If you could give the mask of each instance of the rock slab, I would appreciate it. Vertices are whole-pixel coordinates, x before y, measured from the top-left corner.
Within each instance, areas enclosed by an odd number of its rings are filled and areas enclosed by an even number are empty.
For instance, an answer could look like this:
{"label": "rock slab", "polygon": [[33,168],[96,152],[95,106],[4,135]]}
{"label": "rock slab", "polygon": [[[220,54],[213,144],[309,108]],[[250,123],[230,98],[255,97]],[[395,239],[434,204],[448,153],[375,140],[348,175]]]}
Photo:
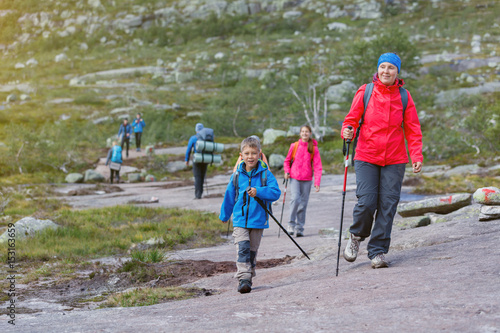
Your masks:
{"label": "rock slab", "polygon": [[65,181],[68,183],[82,183],[84,180],[84,175],[83,175],[79,173],[71,173],[66,176]]}
{"label": "rock slab", "polygon": [[469,205],[471,204],[472,195],[468,193],[459,193],[457,194],[453,194],[448,196],[438,197],[421,200],[405,203],[401,203],[398,205],[397,212],[403,217],[407,217],[424,215],[426,213],[430,213],[447,214]]}
{"label": "rock slab", "polygon": [[480,188],[473,194],[473,198],[475,202],[486,205],[500,205],[500,189],[496,187],[483,187],[485,188]]}
{"label": "rock slab", "polygon": [[485,221],[497,219],[500,219],[500,206],[491,206],[483,205],[480,212],[479,217],[479,221]]}

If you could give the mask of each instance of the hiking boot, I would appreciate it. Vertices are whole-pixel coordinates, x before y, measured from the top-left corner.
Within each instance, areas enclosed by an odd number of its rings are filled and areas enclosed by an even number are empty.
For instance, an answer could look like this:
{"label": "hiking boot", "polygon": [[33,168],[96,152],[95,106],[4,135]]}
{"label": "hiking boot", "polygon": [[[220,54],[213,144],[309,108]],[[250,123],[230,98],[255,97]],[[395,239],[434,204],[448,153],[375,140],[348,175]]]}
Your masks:
{"label": "hiking boot", "polygon": [[290,226],[288,226],[287,231],[289,235],[293,236],[294,234],[294,228]]}
{"label": "hiking boot", "polygon": [[297,237],[303,237],[304,236],[303,232],[301,232],[297,231],[296,236]]}
{"label": "hiking boot", "polygon": [[356,236],[353,234],[351,234],[344,251],[344,259],[349,262],[354,262],[356,259],[358,254],[361,237]]}
{"label": "hiking boot", "polygon": [[251,292],[251,288],[252,284],[251,281],[247,280],[240,280],[239,283],[238,289],[236,290],[242,294]]}
{"label": "hiking boot", "polygon": [[384,254],[378,254],[371,260],[371,264],[372,268],[376,269],[377,268],[381,268],[388,267],[388,263],[385,258]]}

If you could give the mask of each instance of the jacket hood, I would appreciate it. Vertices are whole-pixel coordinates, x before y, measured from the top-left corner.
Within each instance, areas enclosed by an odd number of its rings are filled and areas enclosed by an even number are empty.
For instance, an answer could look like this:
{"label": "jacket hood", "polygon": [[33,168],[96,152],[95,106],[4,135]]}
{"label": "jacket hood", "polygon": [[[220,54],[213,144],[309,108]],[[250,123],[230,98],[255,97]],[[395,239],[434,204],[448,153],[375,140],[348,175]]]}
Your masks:
{"label": "jacket hood", "polygon": [[[405,84],[404,80],[398,77],[397,77],[394,84],[391,86],[387,88],[389,88],[394,86],[398,88],[401,87]],[[378,72],[376,72],[373,76],[373,83],[380,84],[382,84],[379,79],[378,74]]]}

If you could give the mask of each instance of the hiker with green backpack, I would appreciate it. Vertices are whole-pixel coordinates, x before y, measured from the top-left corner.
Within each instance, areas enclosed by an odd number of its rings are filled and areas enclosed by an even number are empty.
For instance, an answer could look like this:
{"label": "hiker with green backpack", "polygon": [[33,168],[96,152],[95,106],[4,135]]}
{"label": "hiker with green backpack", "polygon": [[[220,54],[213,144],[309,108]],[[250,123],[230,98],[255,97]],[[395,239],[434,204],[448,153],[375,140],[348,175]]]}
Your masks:
{"label": "hiker with green backpack", "polygon": [[401,67],[401,59],[394,52],[380,55],[372,83],[360,87],[354,97],[350,110],[343,123],[341,133],[342,139],[349,140],[353,139],[353,155],[357,185],[356,194],[358,201],[353,210],[353,223],[350,228],[350,237],[344,251],[344,258],[351,263],[356,260],[359,249],[360,242],[371,236],[367,246],[369,259],[373,268],[389,267],[384,255],[388,253],[391,239],[392,224],[400,198],[401,188],[408,156],[405,144],[406,139],[414,173],[421,172],[423,159],[422,150],[422,133],[414,102],[409,92],[403,88],[404,81],[398,77]]}
{"label": "hiker with green backpack", "polygon": [[291,192],[291,200],[290,217],[287,230],[290,235],[296,234],[296,238],[304,236],[304,228],[306,215],[306,211],[314,176],[314,187],[319,193],[322,173],[322,163],[316,140],[312,139],[312,131],[309,125],[303,125],[300,130],[300,139],[296,142],[291,144],[289,151],[285,159],[284,164],[285,179],[290,179]]}

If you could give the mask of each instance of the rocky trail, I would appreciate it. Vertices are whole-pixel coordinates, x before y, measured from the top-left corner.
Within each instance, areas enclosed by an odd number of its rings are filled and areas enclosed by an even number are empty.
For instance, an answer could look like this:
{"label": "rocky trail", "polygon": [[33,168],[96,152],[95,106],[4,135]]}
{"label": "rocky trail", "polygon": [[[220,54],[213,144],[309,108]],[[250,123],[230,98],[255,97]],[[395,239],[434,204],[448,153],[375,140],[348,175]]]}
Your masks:
{"label": "rocky trail", "polygon": [[[144,307],[93,309],[71,308],[60,306],[32,313],[17,314],[15,330],[6,324],[7,316],[0,316],[0,326],[18,332],[134,332],[141,330],[160,332],[308,332],[356,331],[369,332],[500,332],[500,265],[500,219],[480,223],[476,216],[455,217],[451,222],[431,224],[425,227],[405,229],[394,226],[391,249],[387,257],[391,268],[373,270],[366,255],[366,242],[362,243],[357,262],[349,263],[341,258],[339,276],[335,276],[338,241],[336,233],[323,233],[326,228],[339,229],[343,175],[324,175],[320,193],[311,193],[304,238],[295,239],[312,258],[308,261],[283,233],[278,238],[278,227],[273,221],[269,230],[265,231],[258,256],[260,264],[251,294],[240,295],[236,290],[237,282],[234,278],[235,247],[230,241],[215,247],[183,250],[170,253],[168,258],[185,262],[204,262],[215,271],[185,281],[184,285],[204,288],[207,292],[199,297]],[[148,183],[119,184],[120,191],[92,191],[92,185],[74,184],[57,188],[62,193],[76,192],[66,200],[75,208],[99,207],[140,202],[151,207],[178,207],[218,213],[229,175],[221,175],[208,179],[204,199],[194,200],[193,183],[176,181]],[[343,226],[346,230],[352,220],[352,212],[355,202],[355,174],[349,173]],[[280,218],[282,198],[273,206],[276,217]],[[407,194],[412,188],[404,188],[403,201],[415,198]],[[287,203],[283,220],[287,221],[288,207]],[[103,258],[102,262],[113,262],[113,258]],[[158,198],[157,202],[147,203],[152,197]],[[283,191],[282,179],[277,179]],[[342,240],[342,249],[347,241]],[[90,188],[87,193],[79,192]]]}

